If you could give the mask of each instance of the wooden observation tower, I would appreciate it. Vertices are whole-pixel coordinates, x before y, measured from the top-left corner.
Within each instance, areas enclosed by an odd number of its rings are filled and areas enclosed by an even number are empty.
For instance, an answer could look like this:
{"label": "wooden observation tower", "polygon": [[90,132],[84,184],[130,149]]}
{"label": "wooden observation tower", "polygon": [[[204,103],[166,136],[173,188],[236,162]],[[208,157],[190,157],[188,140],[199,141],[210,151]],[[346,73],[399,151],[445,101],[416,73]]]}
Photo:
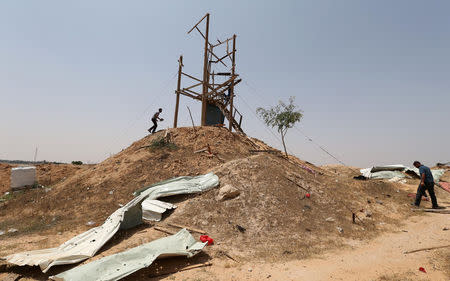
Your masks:
{"label": "wooden observation tower", "polygon": [[[183,56],[180,56],[179,60],[178,79],[176,93],[176,102],[174,120],[174,128],[177,128],[180,94],[202,102],[201,111],[201,125],[203,126],[224,124],[224,119],[228,119],[228,127],[231,132],[233,128],[239,132],[243,132],[241,128],[242,116],[236,109],[233,103],[235,95],[235,87],[241,80],[236,72],[236,35],[222,41],[217,38],[217,43],[213,44],[209,42],[209,26],[210,17],[209,12],[196,24],[188,32],[189,35],[195,28],[204,39],[204,49],[203,76],[201,79],[183,72]],[[198,25],[205,21],[204,31],[202,32]],[[186,77],[186,87],[184,87],[182,78]],[[220,56],[217,55],[220,50]]]}

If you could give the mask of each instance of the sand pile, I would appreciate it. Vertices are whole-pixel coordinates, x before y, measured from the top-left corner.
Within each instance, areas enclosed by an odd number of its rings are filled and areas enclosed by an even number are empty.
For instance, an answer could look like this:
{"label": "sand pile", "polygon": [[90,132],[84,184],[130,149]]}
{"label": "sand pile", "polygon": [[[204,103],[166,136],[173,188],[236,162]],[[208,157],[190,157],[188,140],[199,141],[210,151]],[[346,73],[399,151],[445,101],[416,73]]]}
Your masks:
{"label": "sand pile", "polygon": [[[219,177],[221,183],[219,188],[197,195],[162,199],[180,206],[160,223],[162,225],[173,222],[205,230],[220,244],[220,251],[224,250],[236,257],[260,259],[303,257],[345,242],[345,238],[358,238],[371,237],[385,225],[396,223],[409,212],[409,200],[404,192],[398,189],[398,184],[379,181],[357,181],[317,167],[298,159],[286,159],[279,153],[251,152],[251,150],[272,149],[261,142],[220,128],[207,127],[198,129],[194,132],[192,128],[171,129],[167,134],[163,131],[135,142],[128,148],[97,165],[80,170],[72,176],[46,190],[29,190],[8,201],[0,210],[0,227],[7,225],[20,231],[10,235],[18,236],[33,233],[54,233],[76,230],[80,232],[89,228],[85,223],[92,221],[99,224],[122,204],[126,203],[133,197],[132,192],[144,186],[170,178],[183,175],[196,175],[214,171]],[[219,200],[220,187],[231,186],[237,193],[234,198]],[[171,139],[169,144],[161,145],[160,138]],[[357,215],[356,224],[352,223],[352,211]],[[209,145],[211,153],[195,151],[205,149]],[[14,252],[22,249],[10,249]]]}

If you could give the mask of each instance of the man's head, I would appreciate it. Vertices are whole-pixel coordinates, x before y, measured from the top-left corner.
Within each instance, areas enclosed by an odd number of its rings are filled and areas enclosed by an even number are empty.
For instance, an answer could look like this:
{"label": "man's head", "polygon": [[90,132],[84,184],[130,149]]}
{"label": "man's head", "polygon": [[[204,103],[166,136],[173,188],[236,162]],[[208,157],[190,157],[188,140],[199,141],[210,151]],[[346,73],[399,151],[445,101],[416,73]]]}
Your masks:
{"label": "man's head", "polygon": [[162,108],[159,108],[159,112],[162,112]]}
{"label": "man's head", "polygon": [[413,165],[417,168],[419,168],[421,165],[422,164],[418,161],[414,161]]}

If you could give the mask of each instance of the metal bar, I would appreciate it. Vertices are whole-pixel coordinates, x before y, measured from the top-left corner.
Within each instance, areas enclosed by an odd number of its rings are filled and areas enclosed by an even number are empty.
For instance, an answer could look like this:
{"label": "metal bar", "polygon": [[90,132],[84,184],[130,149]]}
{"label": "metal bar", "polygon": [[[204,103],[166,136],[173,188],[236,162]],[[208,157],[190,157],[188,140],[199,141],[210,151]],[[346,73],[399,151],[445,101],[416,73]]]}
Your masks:
{"label": "metal bar", "polygon": [[180,92],[181,82],[181,78],[182,68],[183,62],[182,64],[183,58],[183,56],[180,56],[179,62],[178,79],[177,83],[176,100],[175,110],[174,121],[174,128],[177,128],[177,124],[179,107]]}
{"label": "metal bar", "polygon": [[203,18],[202,16],[202,20],[201,18],[197,23],[198,24],[195,24],[193,28],[190,28],[192,29],[187,32],[188,35],[193,29],[197,27],[197,25],[201,23],[205,17],[209,17],[209,13],[207,13]]}

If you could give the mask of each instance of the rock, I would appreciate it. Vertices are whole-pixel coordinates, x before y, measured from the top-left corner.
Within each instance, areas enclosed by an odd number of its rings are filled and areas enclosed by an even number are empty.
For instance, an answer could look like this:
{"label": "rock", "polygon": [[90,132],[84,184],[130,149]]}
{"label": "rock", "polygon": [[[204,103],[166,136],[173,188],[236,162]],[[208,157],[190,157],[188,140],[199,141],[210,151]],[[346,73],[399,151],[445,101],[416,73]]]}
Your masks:
{"label": "rock", "polygon": [[372,217],[372,212],[369,210],[365,210],[365,216],[368,217]]}
{"label": "rock", "polygon": [[240,195],[240,191],[236,188],[234,186],[230,185],[227,184],[220,188],[219,193],[216,198],[217,201],[223,201],[228,199],[232,199]]}
{"label": "rock", "polygon": [[336,220],[334,218],[330,217],[329,217],[325,219],[325,221],[329,222],[333,222]]}
{"label": "rock", "polygon": [[96,223],[94,221],[90,221],[85,224],[88,226],[92,226]]}
{"label": "rock", "polygon": [[383,205],[383,201],[379,200],[376,200],[376,204],[377,203],[381,205]]}
{"label": "rock", "polygon": [[337,229],[339,232],[339,233],[343,233],[343,228],[342,228],[338,226]]}
{"label": "rock", "polygon": [[8,233],[13,233],[18,232],[18,230],[14,228],[10,228],[8,231]]}
{"label": "rock", "polygon": [[2,230],[0,230],[0,236],[5,234],[6,233]]}

